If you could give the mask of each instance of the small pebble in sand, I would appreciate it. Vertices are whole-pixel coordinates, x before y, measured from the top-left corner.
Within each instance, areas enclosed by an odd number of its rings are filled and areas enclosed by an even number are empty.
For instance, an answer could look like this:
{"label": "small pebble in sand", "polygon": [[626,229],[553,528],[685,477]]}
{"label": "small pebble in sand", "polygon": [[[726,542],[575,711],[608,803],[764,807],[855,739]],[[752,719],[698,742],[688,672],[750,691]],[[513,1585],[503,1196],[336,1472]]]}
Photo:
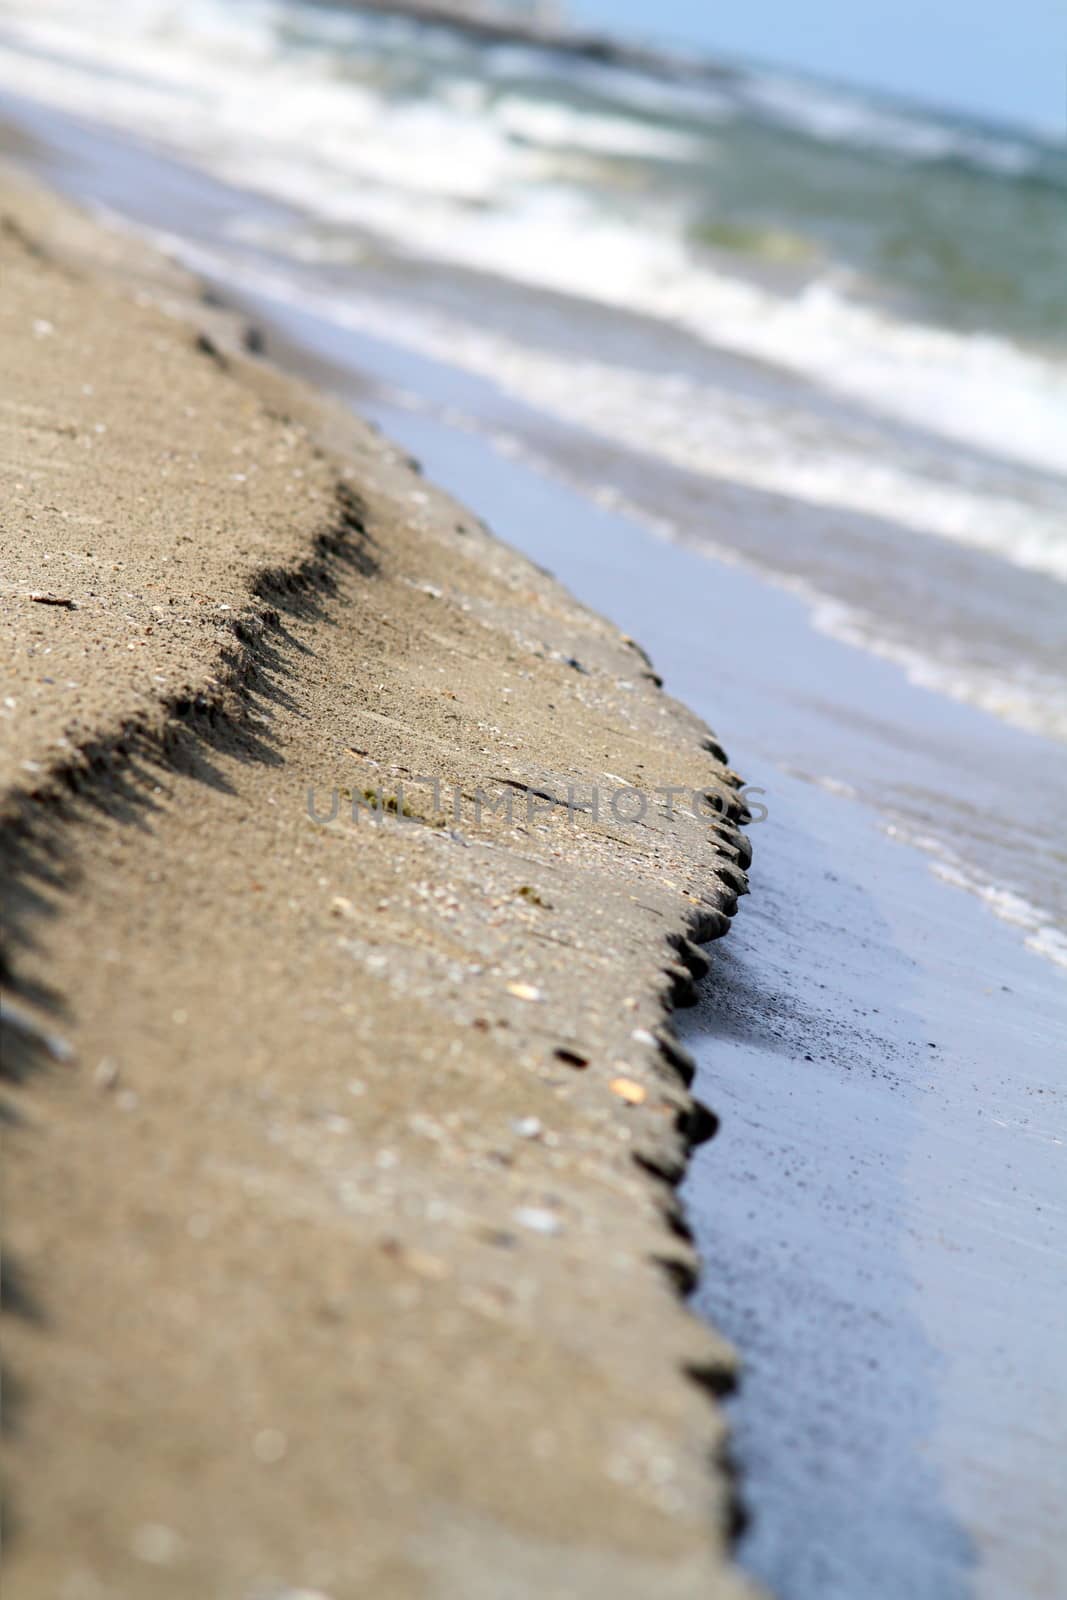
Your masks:
{"label": "small pebble in sand", "polygon": [[612,1092],[629,1104],[636,1105],[643,1103],[647,1097],[647,1092],[642,1086],[631,1079],[623,1077],[613,1079],[610,1085]]}
{"label": "small pebble in sand", "polygon": [[383,1242],[383,1251],[394,1259],[401,1265],[421,1277],[431,1281],[442,1281],[450,1275],[447,1263],[442,1259],[418,1248],[408,1247],[395,1240],[390,1239]]}
{"label": "small pebble in sand", "polygon": [[508,993],[521,1000],[533,1002],[539,1001],[543,998],[541,990],[531,985],[524,983],[509,983],[506,987]]}
{"label": "small pebble in sand", "polygon": [[547,1235],[556,1235],[562,1231],[562,1223],[554,1213],[546,1209],[534,1207],[520,1207],[512,1213],[515,1223],[530,1231],[541,1233]]}
{"label": "small pebble in sand", "polygon": [[513,1130],[517,1136],[527,1139],[537,1139],[543,1131],[543,1125],[538,1117],[530,1116],[514,1120],[511,1125]]}
{"label": "small pebble in sand", "polygon": [[112,1089],[118,1081],[119,1073],[118,1065],[113,1059],[104,1057],[98,1062],[93,1073],[93,1082],[96,1087],[106,1091]]}

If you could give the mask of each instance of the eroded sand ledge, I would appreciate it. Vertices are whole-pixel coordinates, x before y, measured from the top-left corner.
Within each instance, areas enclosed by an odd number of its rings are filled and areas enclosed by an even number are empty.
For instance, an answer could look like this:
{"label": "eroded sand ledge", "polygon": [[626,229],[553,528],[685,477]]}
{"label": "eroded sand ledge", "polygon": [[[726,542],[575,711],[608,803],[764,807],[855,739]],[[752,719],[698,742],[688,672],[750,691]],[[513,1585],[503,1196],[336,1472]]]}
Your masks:
{"label": "eroded sand ledge", "polygon": [[[330,1596],[732,1596],[748,1591],[728,1563],[731,1499],[722,1420],[706,1391],[728,1382],[734,1359],[678,1298],[696,1268],[671,1188],[707,1119],[686,1093],[687,1061],[663,1026],[702,960],[689,942],[724,930],[748,853],[732,819],[715,829],[655,802],[640,825],[545,808],[536,817],[438,812],[425,785],[407,793],[420,822],[350,820],[349,797],[430,774],[470,798],[480,787],[737,789],[701,723],[663,693],[639,649],[476,523],[367,428],[241,353],[241,330],[172,265],[10,180],[2,191],[3,714],[0,757],[5,973],[15,1026],[5,1029],[9,1282],[6,1358],[17,1402],[8,1448],[9,1586],[20,1595],[267,1595],[310,1586]],[[308,817],[307,790],[343,799],[328,825]]]}

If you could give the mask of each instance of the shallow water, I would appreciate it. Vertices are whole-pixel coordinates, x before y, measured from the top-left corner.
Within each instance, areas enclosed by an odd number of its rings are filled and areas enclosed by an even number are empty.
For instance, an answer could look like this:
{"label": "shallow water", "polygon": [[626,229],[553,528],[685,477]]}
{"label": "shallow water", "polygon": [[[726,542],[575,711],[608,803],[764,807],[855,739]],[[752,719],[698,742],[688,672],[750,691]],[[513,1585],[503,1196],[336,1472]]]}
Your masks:
{"label": "shallow water", "polygon": [[[262,274],[231,290],[269,324],[273,352],[354,397],[424,461],[427,472],[650,649],[670,688],[711,722],[748,780],[765,788],[769,819],[754,829],[754,892],[728,941],[713,948],[714,978],[685,1028],[701,1062],[701,1093],[723,1118],[719,1136],[696,1160],[685,1193],[707,1269],[698,1304],[741,1346],[746,1371],[732,1410],[750,1520],[742,1561],[783,1597],[1056,1596],[1067,1587],[1067,1554],[1058,1524],[1065,1500],[1067,1194],[1061,1052],[1067,1029],[1067,993],[1055,965],[1026,944],[1054,939],[1055,907],[1032,926],[1040,878],[1055,887],[1066,778],[1062,748],[914,684],[893,663],[813,628],[810,602],[745,568],[715,559],[689,519],[693,549],[655,537],[646,520],[658,505],[694,492],[683,475],[561,423],[478,372],[443,363],[332,315],[340,285],[357,301],[364,280],[312,263],[322,295],[269,295]],[[64,124],[36,119],[37,160],[71,187],[210,248],[235,201],[231,192],[132,148],[81,135],[76,163]],[[948,880],[983,870],[978,886],[1031,871],[1035,888],[1014,926]],[[630,323],[601,331],[604,341],[652,339]],[[605,486],[634,507],[630,516],[605,506]],[[750,514],[766,539],[777,504]],[[750,370],[747,382],[780,384],[780,375]],[[415,271],[407,287],[418,303],[424,279]]]}

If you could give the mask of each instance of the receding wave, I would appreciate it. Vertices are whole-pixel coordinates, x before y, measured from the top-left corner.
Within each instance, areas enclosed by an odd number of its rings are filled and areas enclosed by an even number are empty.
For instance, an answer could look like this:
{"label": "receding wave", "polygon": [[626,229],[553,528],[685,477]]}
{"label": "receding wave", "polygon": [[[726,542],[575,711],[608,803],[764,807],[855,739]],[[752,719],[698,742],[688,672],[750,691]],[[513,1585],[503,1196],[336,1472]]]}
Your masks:
{"label": "receding wave", "polygon": [[[702,340],[774,363],[901,419],[1052,472],[1067,473],[1067,352],[1038,331],[1067,328],[1067,285],[1058,266],[1067,254],[1067,187],[1016,219],[1016,173],[1059,173],[1056,153],[1038,142],[904,112],[781,75],[737,72],[698,85],[587,65],[564,69],[530,48],[479,55],[471,44],[387,29],[354,15],[291,3],[131,0],[120,33],[104,0],[9,0],[0,69],[29,94],[157,139],[222,176],[279,197],[325,220],[376,231],[396,247],[635,310],[678,324]],[[885,157],[927,164],[968,161],[988,175],[924,180],[922,214],[902,208],[895,168]],[[1008,516],[1001,547],[1027,562],[1048,541],[1038,518],[1029,534]],[[831,176],[843,226],[826,225],[823,195]]]}

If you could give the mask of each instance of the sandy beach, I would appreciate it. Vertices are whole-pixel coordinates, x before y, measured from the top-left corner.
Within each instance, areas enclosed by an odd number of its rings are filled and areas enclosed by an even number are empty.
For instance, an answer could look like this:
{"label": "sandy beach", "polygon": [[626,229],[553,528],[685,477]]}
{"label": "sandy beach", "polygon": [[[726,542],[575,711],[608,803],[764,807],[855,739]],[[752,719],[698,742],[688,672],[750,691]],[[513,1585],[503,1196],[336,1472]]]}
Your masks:
{"label": "sandy beach", "polygon": [[[705,961],[687,939],[721,932],[744,884],[738,832],[653,806],[639,825],[571,813],[525,793],[622,788],[735,786],[696,718],[663,695],[642,653],[422,480],[402,452],[242,353],[242,324],[202,305],[193,280],[42,195],[6,181],[3,200],[6,529],[4,787],[8,1300],[7,1367],[17,1406],[10,1442],[8,1582],[19,1595],[264,1593],[269,1585],[387,1596],[438,1594],[546,1593],[565,1569],[569,1594],[741,1594],[726,1562],[732,1495],[713,1392],[729,1383],[733,1355],[680,1305],[696,1265],[672,1191],[689,1145],[713,1125],[683,1086],[692,1069],[663,1026]],[[512,784],[516,815],[446,815],[419,773],[467,796]],[[393,814],[351,804],[378,790]]]}
{"label": "sandy beach", "polygon": [[421,5],[143,1],[115,16],[100,0],[10,0],[0,27],[1,890],[4,914],[5,1460],[9,1589],[34,1598],[209,1594],[251,1600],[768,1594],[790,1600],[1059,1600],[1065,1589],[1067,998],[1067,542],[1063,260],[1067,148],[1045,132],[827,77],[714,53],[716,29],[759,21],[690,13],[707,45],[673,49],[659,5],[600,40],[594,4],[454,28]]}

